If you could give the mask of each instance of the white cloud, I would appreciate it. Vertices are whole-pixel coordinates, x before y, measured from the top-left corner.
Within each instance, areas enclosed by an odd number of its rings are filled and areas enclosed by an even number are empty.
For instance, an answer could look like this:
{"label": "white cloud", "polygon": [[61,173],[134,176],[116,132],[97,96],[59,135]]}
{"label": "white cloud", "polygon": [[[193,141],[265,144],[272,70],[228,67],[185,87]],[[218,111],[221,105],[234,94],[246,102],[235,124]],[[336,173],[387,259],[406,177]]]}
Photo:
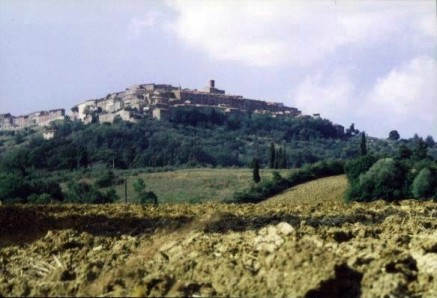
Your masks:
{"label": "white cloud", "polygon": [[359,91],[357,82],[352,81],[348,71],[335,71],[331,73],[325,73],[319,72],[311,76],[307,76],[289,96],[294,105],[302,109],[305,114],[321,113],[323,117],[344,125],[355,123],[360,130],[365,130],[373,136],[387,137],[389,131],[397,129],[403,137],[410,137],[417,133],[422,136],[431,135],[437,136],[437,89],[437,60],[427,56],[419,56],[388,72],[376,80],[367,91]]}
{"label": "white cloud", "polygon": [[178,13],[172,27],[181,40],[190,46],[205,52],[214,59],[236,61],[252,66],[307,65],[321,61],[342,46],[354,46],[371,45],[376,46],[380,43],[394,40],[399,37],[403,40],[412,38],[417,34],[429,34],[431,27],[429,18],[425,20],[423,16],[428,14],[434,3],[424,2],[416,3],[409,1],[405,2],[383,1],[281,1],[195,1],[181,0],[168,3]]}
{"label": "white cloud", "polygon": [[130,22],[128,26],[128,38],[132,40],[136,40],[141,37],[142,32],[147,28],[155,26],[157,18],[161,15],[161,14],[155,11],[151,11],[142,18],[133,18]]}
{"label": "white cloud", "polygon": [[401,134],[403,133],[407,136],[411,136],[415,133],[437,135],[437,87],[435,83],[437,80],[437,60],[427,56],[422,56],[413,59],[407,63],[397,68],[392,70],[386,75],[378,80],[364,100],[365,104],[361,110],[359,116],[369,122],[376,124],[371,129],[383,129],[387,132],[392,129],[398,129]]}
{"label": "white cloud", "polygon": [[345,121],[341,116],[351,109],[351,101],[354,90],[354,85],[349,78],[348,72],[343,70],[344,71],[336,71],[332,74],[326,75],[326,73],[319,72],[314,75],[306,77],[290,95],[294,105],[302,109],[304,114],[322,113],[322,117],[330,119],[334,121]]}

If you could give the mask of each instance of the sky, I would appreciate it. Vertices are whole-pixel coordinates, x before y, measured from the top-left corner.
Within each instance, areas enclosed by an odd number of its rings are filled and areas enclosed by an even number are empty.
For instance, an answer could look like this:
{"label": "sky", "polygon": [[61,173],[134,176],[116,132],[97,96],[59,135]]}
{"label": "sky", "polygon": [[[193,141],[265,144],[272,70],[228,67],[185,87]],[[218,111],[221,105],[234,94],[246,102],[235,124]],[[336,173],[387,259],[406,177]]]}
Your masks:
{"label": "sky", "polygon": [[72,106],[89,99],[103,97],[110,93],[120,91],[134,84],[149,83],[166,83],[196,90],[205,87],[210,79],[215,79],[217,87],[231,94],[243,95],[248,98],[282,102],[288,106],[298,107],[305,114],[320,113],[322,117],[347,127],[352,123],[360,130],[372,136],[386,138],[391,130],[398,130],[402,138],[410,138],[416,133],[423,137],[430,135],[437,139],[437,19],[436,0],[385,1],[339,0],[335,1],[263,0],[244,1],[210,0],[199,1],[69,0],[0,0],[0,113],[25,114],[35,111],[62,108],[69,112]]}

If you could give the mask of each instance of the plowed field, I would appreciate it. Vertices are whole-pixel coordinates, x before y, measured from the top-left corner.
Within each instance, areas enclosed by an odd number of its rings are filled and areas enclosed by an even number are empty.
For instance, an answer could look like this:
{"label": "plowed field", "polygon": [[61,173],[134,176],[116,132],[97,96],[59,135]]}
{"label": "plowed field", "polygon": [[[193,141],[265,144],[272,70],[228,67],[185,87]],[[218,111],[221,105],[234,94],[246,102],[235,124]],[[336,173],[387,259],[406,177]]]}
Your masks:
{"label": "plowed field", "polygon": [[[143,206],[135,205],[103,205],[0,206],[0,296],[227,296],[348,297],[406,297],[437,297],[437,204],[432,202],[403,201],[398,203],[377,202],[344,204],[340,198],[345,186],[344,177],[333,177],[301,185],[268,202],[256,205],[211,204]],[[325,197],[319,191],[325,187]]]}

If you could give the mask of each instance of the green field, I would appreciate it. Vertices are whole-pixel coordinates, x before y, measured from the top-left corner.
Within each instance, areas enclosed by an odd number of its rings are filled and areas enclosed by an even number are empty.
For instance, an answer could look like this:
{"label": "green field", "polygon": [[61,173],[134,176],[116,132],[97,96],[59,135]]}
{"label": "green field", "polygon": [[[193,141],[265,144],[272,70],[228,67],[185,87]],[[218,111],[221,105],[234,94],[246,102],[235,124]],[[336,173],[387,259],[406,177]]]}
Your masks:
{"label": "green field", "polygon": [[[212,202],[221,202],[231,199],[234,193],[248,187],[252,184],[252,169],[215,169],[203,168],[201,169],[187,169],[168,172],[150,173],[146,173],[128,177],[127,197],[129,202],[134,202],[135,198],[135,192],[133,188],[133,184],[136,179],[140,178],[144,179],[146,186],[146,190],[155,192],[158,197],[160,203],[189,203]],[[273,171],[269,169],[259,171],[262,179],[271,179]],[[121,200],[124,200],[124,185],[117,185],[116,190]],[[280,174],[285,176],[291,170],[278,170]]]}

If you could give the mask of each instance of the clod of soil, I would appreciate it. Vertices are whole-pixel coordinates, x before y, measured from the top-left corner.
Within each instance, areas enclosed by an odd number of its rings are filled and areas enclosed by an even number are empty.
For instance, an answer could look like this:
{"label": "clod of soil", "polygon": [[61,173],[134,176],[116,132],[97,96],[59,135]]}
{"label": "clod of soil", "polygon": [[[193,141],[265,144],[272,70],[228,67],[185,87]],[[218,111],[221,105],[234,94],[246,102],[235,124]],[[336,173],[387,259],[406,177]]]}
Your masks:
{"label": "clod of soil", "polygon": [[332,201],[292,205],[282,201],[274,204],[244,205],[164,205],[160,206],[118,205],[0,206],[0,296],[245,296],[340,297],[437,297],[437,218],[433,212],[437,207],[434,202],[403,201],[394,206],[383,202],[345,204]]}

